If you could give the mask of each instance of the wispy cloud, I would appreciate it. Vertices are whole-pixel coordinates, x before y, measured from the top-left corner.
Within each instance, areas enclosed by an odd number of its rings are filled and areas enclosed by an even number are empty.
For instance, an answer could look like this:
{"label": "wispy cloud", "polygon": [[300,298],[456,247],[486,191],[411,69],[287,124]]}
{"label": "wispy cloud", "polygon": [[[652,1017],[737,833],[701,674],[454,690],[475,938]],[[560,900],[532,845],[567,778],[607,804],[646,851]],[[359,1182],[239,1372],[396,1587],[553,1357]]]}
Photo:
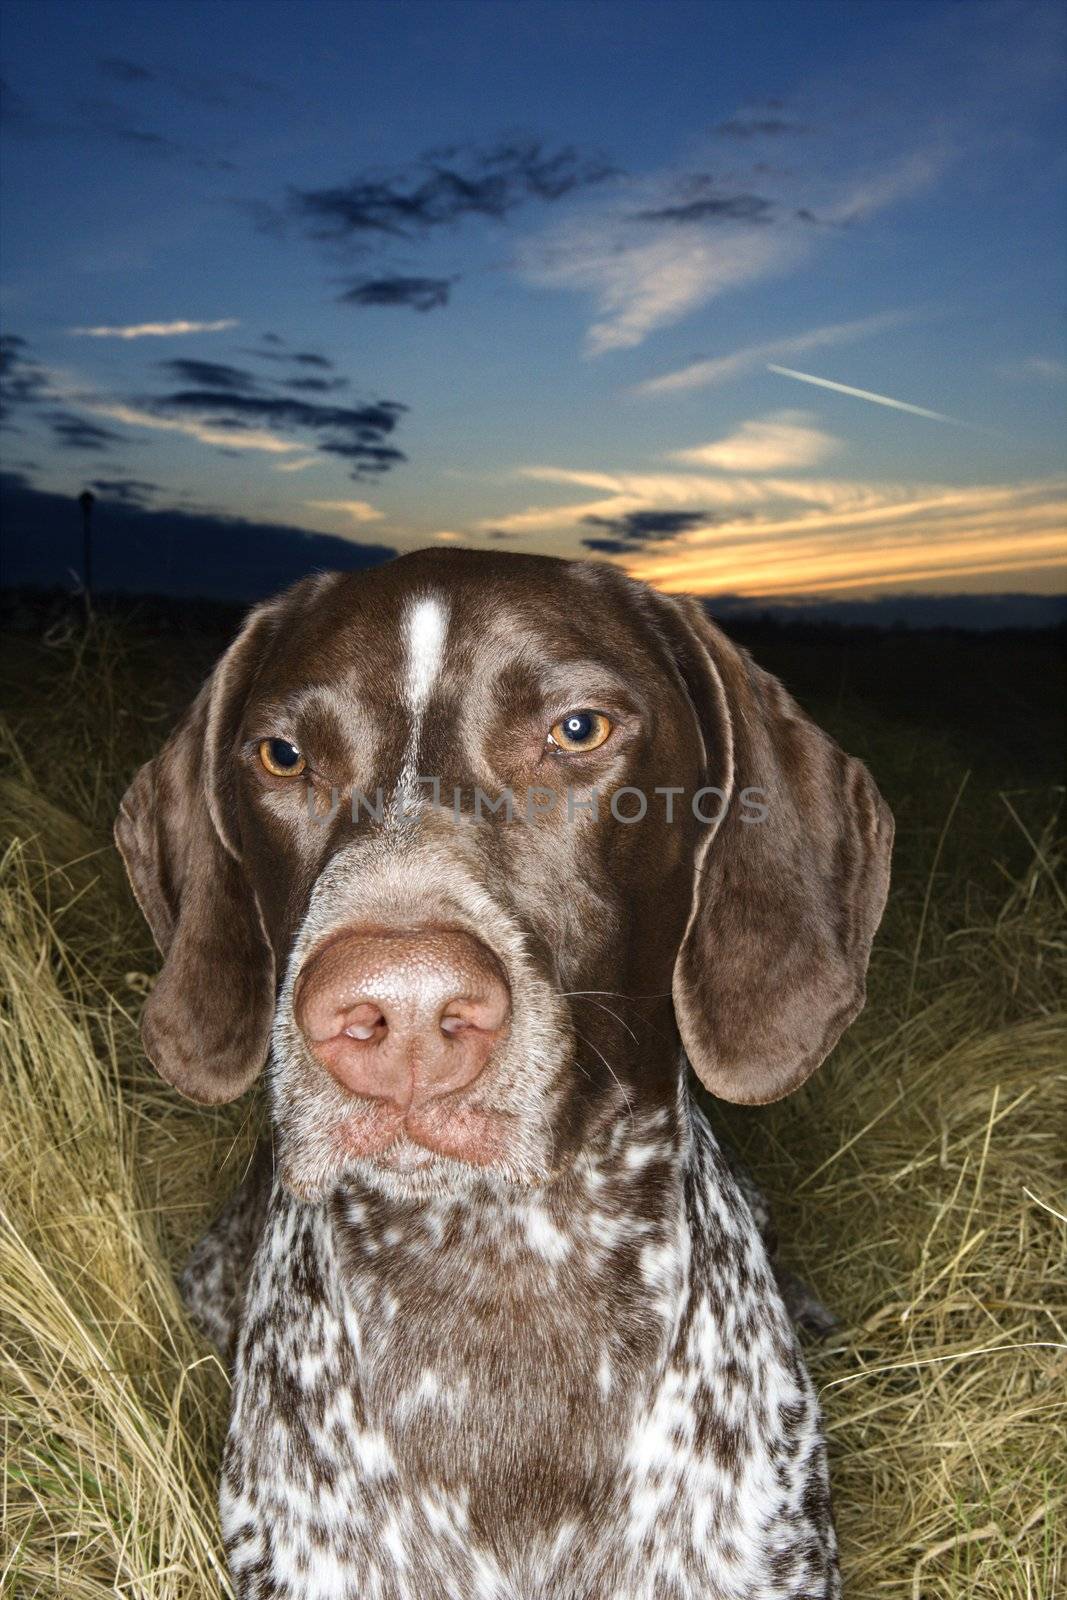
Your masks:
{"label": "wispy cloud", "polygon": [[726,229],[711,238],[663,223],[653,238],[636,237],[614,217],[571,223],[547,239],[527,241],[520,251],[520,270],[527,280],[542,287],[586,291],[593,296],[597,316],[586,335],[586,351],[591,357],[638,346],[654,331],[673,324],[724,292],[786,269],[795,262],[802,248],[800,237],[767,229]]}
{"label": "wispy cloud", "polygon": [[447,305],[455,279],[394,274],[353,280],[345,291],[338,297],[339,303],[367,307],[391,308],[407,307],[424,313]]}
{"label": "wispy cloud", "polygon": [[1061,479],[965,488],[929,485],[917,491],[883,485],[876,502],[861,514],[811,511],[801,515],[767,515],[742,524],[686,535],[667,551],[639,555],[626,562],[628,572],[669,591],[776,596],[850,591],[872,593],[880,589],[948,580],[957,585],[992,575],[1067,568],[1061,530],[1067,511],[1067,481]]}
{"label": "wispy cloud", "polygon": [[[842,249],[850,227],[932,186],[947,168],[951,152],[931,134],[924,145],[891,159],[867,163],[839,138],[806,175],[763,163],[717,178],[707,171],[675,170],[619,182],[612,191],[587,204],[584,213],[543,236],[525,241],[516,257],[521,275],[539,285],[587,292],[593,296],[595,319],[585,338],[589,355],[633,347],[727,292],[740,290],[772,274],[796,270],[831,243]],[[701,363],[642,389],[649,394],[716,380]]]}
{"label": "wispy cloud", "polygon": [[203,444],[235,450],[246,450],[275,454],[289,454],[301,447],[291,441],[263,429],[236,429],[213,424],[189,417],[165,417],[136,406],[98,399],[84,402],[85,408],[94,414],[105,416],[133,427],[175,433],[192,438]]}
{"label": "wispy cloud", "polygon": [[46,414],[46,419],[50,425],[56,442],[64,449],[99,452],[127,442],[124,436],[114,430],[88,421],[83,417],[68,411],[54,411]]}
{"label": "wispy cloud", "polygon": [[851,321],[826,325],[804,332],[754,344],[726,355],[699,361],[640,383],[629,390],[633,395],[650,398],[679,393],[723,383],[761,368],[773,357],[801,355],[815,349],[853,342],[896,328],[913,319],[914,313],[902,310],[894,310]]}
{"label": "wispy cloud", "polygon": [[1033,356],[1016,362],[1004,363],[999,370],[1004,376],[1014,379],[1036,379],[1047,382],[1056,383],[1067,381],[1067,361],[1055,357]]}
{"label": "wispy cloud", "polygon": [[223,331],[239,326],[239,320],[230,318],[211,321],[189,321],[153,322],[127,325],[74,327],[68,330],[71,335],[96,338],[115,338],[130,340],[146,337],[170,337]]}
{"label": "wispy cloud", "polygon": [[347,517],[360,524],[381,520],[385,514],[367,502],[360,500],[344,500],[314,499],[303,502],[310,508],[336,513]]}
{"label": "wispy cloud", "polygon": [[942,483],[875,482],[851,479],[721,476],[700,472],[669,474],[597,472],[539,466],[522,469],[523,478],[586,486],[600,496],[553,507],[537,506],[478,524],[480,537],[543,541],[549,534],[584,545],[593,526],[609,536],[594,548],[604,555],[619,558],[628,572],[667,590],[759,596],[876,591],[909,584],[976,581],[990,574],[1067,568],[1062,532],[1067,513],[1067,478],[964,486]]}
{"label": "wispy cloud", "polygon": [[702,446],[671,452],[671,459],[684,463],[731,472],[757,473],[796,470],[820,464],[839,448],[839,441],[814,425],[809,412],[783,411],[764,418],[745,422],[729,436]]}
{"label": "wispy cloud", "polygon": [[925,418],[958,426],[970,425],[942,413],[859,388],[774,364],[768,364],[767,370],[786,377],[841,394]]}

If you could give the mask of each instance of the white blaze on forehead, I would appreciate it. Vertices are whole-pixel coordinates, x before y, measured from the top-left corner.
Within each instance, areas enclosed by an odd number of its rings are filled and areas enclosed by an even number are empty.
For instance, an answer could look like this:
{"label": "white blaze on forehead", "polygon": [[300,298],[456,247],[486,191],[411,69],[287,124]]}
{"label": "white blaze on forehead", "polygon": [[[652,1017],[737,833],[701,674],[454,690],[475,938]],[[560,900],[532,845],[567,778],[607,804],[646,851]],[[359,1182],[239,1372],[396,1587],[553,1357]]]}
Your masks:
{"label": "white blaze on forehead", "polygon": [[420,712],[432,689],[440,670],[448,622],[448,608],[436,598],[425,598],[415,602],[407,609],[404,620],[404,632],[407,650],[407,695],[413,711]]}
{"label": "white blaze on forehead", "polygon": [[391,814],[398,822],[413,807],[417,807],[419,798],[418,751],[421,738],[424,708],[441,670],[449,617],[447,605],[435,597],[424,597],[410,603],[404,612],[401,629],[406,649],[406,671],[405,694],[412,715],[410,738],[399,777]]}

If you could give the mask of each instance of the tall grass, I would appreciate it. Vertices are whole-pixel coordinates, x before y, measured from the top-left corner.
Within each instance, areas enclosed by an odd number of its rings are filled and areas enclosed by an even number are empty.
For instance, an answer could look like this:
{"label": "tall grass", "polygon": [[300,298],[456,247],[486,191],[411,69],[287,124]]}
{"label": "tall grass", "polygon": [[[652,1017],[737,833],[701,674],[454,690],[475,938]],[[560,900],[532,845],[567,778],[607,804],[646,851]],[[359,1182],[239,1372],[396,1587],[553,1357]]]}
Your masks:
{"label": "tall grass", "polygon": [[[1051,790],[999,793],[969,781],[947,748],[844,707],[837,712],[848,742],[870,758],[901,822],[896,881],[872,968],[869,1007],[823,1071],[794,1099],[759,1111],[710,1108],[771,1195],[788,1262],[811,1279],[844,1320],[840,1334],[807,1353],[825,1410],[848,1595],[1048,1600],[1066,1590],[1067,1412],[1067,1019],[1063,1011],[1065,901]],[[227,1406],[227,1376],[185,1323],[173,1284],[174,1266],[244,1167],[260,1107],[252,1100],[211,1114],[186,1105],[153,1077],[139,1053],[135,1021],[156,962],[107,842],[110,818],[132,766],[151,752],[197,674],[137,631],[96,621],[36,650],[3,742],[7,774],[0,785],[0,993],[0,1376],[5,1467],[0,1591],[16,1598],[206,1600],[229,1593],[216,1540],[215,1479]]]}

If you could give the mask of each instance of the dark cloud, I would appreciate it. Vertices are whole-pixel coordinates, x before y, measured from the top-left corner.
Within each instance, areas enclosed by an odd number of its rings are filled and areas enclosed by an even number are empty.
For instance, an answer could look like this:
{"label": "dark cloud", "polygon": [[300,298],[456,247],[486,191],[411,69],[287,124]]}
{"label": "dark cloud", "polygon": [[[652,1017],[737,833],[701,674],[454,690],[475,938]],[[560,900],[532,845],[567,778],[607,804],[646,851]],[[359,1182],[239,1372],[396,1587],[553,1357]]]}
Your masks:
{"label": "dark cloud", "polygon": [[588,538],[581,541],[583,547],[597,553],[612,554],[625,553],[633,550],[633,545],[621,540],[609,538]]}
{"label": "dark cloud", "polygon": [[[311,367],[328,371],[333,368],[334,363],[320,354],[306,351],[294,352],[283,350],[243,347],[242,353],[270,361]],[[285,343],[277,335],[274,342]]]}
{"label": "dark cloud", "polygon": [[73,133],[81,137],[91,134],[161,158],[190,160],[194,166],[204,170],[236,171],[233,163],[221,157],[205,155],[183,144],[136,123],[127,109],[107,100],[83,99],[77,103],[76,109],[81,121],[66,128],[58,127],[49,131]]}
{"label": "dark cloud", "polygon": [[706,511],[642,510],[628,513],[616,518],[590,514],[581,519],[584,525],[604,529],[611,537],[598,536],[581,540],[585,548],[602,553],[616,554],[630,551],[645,542],[656,542],[707,524],[714,518]]}
{"label": "dark cloud", "polygon": [[490,149],[456,147],[427,153],[410,168],[391,176],[358,176],[340,186],[314,189],[290,188],[286,213],[304,225],[313,239],[369,242],[374,239],[419,237],[436,228],[454,225],[471,216],[500,220],[530,199],[551,202],[615,175],[617,170],[598,158],[583,155],[570,145],[552,153],[533,139],[503,143]]}
{"label": "dark cloud", "polygon": [[92,131],[161,155],[175,155],[183,152],[183,147],[172,140],[153,131],[131,125],[127,111],[112,102],[98,99],[82,99],[77,104],[77,110]]}
{"label": "dark cloud", "polygon": [[[207,510],[150,509],[129,501],[102,499],[94,516],[97,533],[93,564],[97,592],[219,598],[245,603],[271,595],[302,576],[318,570],[355,570],[373,565],[398,553],[390,546],[309,533],[297,527],[224,516]],[[69,585],[81,569],[82,522],[75,497],[36,491],[16,474],[0,473],[0,510],[8,536],[0,549],[0,582],[10,587],[46,588]]]}
{"label": "dark cloud", "polygon": [[262,335],[262,342],[274,345],[284,345],[286,342],[283,337],[273,332],[267,332]]}
{"label": "dark cloud", "polygon": [[776,117],[738,117],[726,121],[717,125],[716,132],[727,137],[744,140],[760,137],[778,137],[807,134],[810,130],[802,125]]}
{"label": "dark cloud", "polygon": [[6,78],[0,78],[0,123],[13,129],[25,125],[32,125],[34,118],[29,102],[12,87]]}
{"label": "dark cloud", "polygon": [[320,448],[325,452],[336,455],[357,463],[351,475],[356,480],[367,476],[381,474],[406,460],[405,454],[393,447],[373,446],[342,439],[334,439],[321,444]]}
{"label": "dark cloud", "polygon": [[226,72],[209,75],[188,74],[165,68],[151,67],[121,56],[105,56],[97,59],[97,69],[105,78],[130,89],[151,86],[155,90],[167,88],[186,100],[205,107],[220,108],[234,105],[235,91],[257,94],[278,94],[278,87],[245,73]]}
{"label": "dark cloud", "polygon": [[28,356],[29,345],[23,337],[14,334],[0,336],[0,425],[9,425],[10,412],[19,406],[36,404],[49,395],[48,381],[44,373]]}
{"label": "dark cloud", "polygon": [[214,426],[239,430],[262,424],[311,436],[317,449],[344,457],[353,464],[353,478],[382,473],[406,459],[402,452],[387,442],[407,408],[398,402],[381,401],[353,407],[322,404],[289,396],[255,394],[204,388],[194,388],[140,399],[137,403],[162,414],[194,414]]}
{"label": "dark cloud", "polygon": [[345,292],[338,297],[340,303],[371,307],[409,307],[422,313],[447,305],[454,279],[412,276],[394,275],[353,280]]}
{"label": "dark cloud", "polygon": [[771,221],[775,208],[773,202],[763,197],[747,193],[723,196],[709,196],[682,203],[641,211],[633,214],[634,220],[683,224],[719,221],[739,221],[753,223],[762,223]]}
{"label": "dark cloud", "polygon": [[97,59],[97,67],[103,75],[125,84],[156,81],[156,74],[143,66],[122,57],[105,57]]}
{"label": "dark cloud", "polygon": [[118,501],[124,504],[142,505],[147,498],[159,492],[159,486],[153,483],[129,477],[91,480],[90,487],[98,492],[104,499]]}
{"label": "dark cloud", "polygon": [[218,390],[241,392],[254,391],[258,386],[257,380],[252,373],[227,364],[195,359],[176,358],[157,362],[157,366],[168,372],[177,380]]}
{"label": "dark cloud", "polygon": [[285,380],[281,380],[281,386],[299,392],[324,393],[337,391],[348,386],[349,380],[341,377],[326,378],[310,377],[303,377]]}
{"label": "dark cloud", "polygon": [[50,425],[57,443],[65,449],[89,451],[105,451],[116,445],[125,445],[131,442],[123,435],[110,428],[90,422],[77,414],[65,411],[54,411],[46,414],[46,418]]}

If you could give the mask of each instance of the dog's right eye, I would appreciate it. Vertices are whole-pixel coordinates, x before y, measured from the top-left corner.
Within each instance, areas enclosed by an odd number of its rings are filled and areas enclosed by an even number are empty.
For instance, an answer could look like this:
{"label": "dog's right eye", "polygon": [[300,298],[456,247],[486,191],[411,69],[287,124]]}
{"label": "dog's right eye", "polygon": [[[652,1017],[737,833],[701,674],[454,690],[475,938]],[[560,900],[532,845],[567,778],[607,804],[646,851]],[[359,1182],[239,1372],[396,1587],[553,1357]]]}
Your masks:
{"label": "dog's right eye", "polygon": [[261,764],[272,776],[289,777],[297,776],[306,769],[306,759],[295,746],[285,740],[277,738],[270,738],[259,741],[258,753]]}

